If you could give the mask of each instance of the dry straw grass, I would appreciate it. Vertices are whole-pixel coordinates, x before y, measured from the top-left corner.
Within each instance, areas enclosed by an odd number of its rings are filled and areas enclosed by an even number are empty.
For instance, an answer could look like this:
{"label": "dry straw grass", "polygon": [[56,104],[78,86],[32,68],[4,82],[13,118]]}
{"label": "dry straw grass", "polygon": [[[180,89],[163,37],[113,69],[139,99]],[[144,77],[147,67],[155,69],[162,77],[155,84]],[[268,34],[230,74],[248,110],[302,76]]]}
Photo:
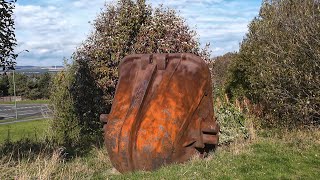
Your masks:
{"label": "dry straw grass", "polygon": [[101,174],[105,176],[117,174],[113,169],[108,156],[105,149],[101,149],[94,147],[91,153],[88,157],[78,157],[69,162],[63,159],[62,150],[58,150],[54,151],[51,155],[47,155],[41,152],[35,159],[24,159],[16,161],[12,160],[10,156],[0,160],[0,173],[1,171],[0,179],[17,179],[21,180],[28,179],[80,179],[87,179],[94,178],[95,174]]}

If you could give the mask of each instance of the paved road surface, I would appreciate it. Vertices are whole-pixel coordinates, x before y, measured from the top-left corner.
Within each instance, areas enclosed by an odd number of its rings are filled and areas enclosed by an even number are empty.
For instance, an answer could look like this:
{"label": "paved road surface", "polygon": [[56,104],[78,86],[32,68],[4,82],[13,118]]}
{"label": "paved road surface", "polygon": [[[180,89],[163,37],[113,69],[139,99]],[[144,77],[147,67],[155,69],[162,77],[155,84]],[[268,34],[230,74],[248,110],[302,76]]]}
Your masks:
{"label": "paved road surface", "polygon": [[[48,118],[50,111],[47,104],[17,104],[17,107],[18,121],[21,120],[31,119],[44,118]],[[13,120],[11,121],[16,121],[16,115],[15,106],[13,105],[3,104],[1,105],[0,103],[0,123],[3,122],[7,122]]]}

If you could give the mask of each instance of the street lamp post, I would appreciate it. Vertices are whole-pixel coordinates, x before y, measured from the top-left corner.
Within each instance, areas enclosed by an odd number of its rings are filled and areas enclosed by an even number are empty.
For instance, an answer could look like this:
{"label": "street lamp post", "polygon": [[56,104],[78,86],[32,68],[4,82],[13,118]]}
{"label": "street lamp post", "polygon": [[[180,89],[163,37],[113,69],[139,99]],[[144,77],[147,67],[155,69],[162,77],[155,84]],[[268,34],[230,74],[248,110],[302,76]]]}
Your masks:
{"label": "street lamp post", "polygon": [[[15,115],[16,121],[18,118],[17,103],[16,98],[16,93],[15,78],[15,70],[13,67],[13,84],[14,98],[15,113]],[[24,50],[20,51],[18,54],[17,52],[17,57],[20,53],[25,52],[29,52],[29,50]]]}
{"label": "street lamp post", "polygon": [[16,98],[16,94],[15,79],[15,75],[14,77],[15,73],[15,70],[13,70],[13,87],[14,95],[15,109],[15,116],[17,121],[18,117],[17,106]]}

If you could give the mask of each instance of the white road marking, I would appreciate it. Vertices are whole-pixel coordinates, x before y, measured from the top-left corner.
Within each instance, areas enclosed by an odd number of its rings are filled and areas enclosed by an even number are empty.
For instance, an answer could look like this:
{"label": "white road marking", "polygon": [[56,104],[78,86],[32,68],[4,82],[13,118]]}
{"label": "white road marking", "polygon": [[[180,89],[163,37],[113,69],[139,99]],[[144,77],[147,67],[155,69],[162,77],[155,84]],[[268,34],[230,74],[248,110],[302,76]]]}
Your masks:
{"label": "white road marking", "polygon": [[[17,110],[28,109],[42,108],[40,107],[42,106],[30,106],[28,107],[17,107]],[[11,111],[16,109],[13,107],[9,109],[0,109],[0,112],[7,111]]]}

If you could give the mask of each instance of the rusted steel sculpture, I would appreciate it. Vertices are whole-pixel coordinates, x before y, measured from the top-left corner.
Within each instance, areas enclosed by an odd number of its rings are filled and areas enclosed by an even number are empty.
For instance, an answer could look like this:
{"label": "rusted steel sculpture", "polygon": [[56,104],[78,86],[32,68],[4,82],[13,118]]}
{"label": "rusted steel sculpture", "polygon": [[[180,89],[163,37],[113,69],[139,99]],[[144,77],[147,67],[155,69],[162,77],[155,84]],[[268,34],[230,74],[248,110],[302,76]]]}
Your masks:
{"label": "rusted steel sculpture", "polygon": [[100,118],[104,125],[104,131],[105,143],[112,163],[117,170],[121,172],[125,172],[139,170],[153,170],[167,164],[175,162],[183,162],[189,159],[194,155],[198,153],[203,156],[210,150],[214,149],[218,142],[218,137],[219,127],[214,117],[213,108],[212,91],[210,73],[208,67],[202,59],[192,54],[144,54],[140,55],[131,55],[124,58],[121,62],[119,68],[119,80],[110,115],[102,114]]}

